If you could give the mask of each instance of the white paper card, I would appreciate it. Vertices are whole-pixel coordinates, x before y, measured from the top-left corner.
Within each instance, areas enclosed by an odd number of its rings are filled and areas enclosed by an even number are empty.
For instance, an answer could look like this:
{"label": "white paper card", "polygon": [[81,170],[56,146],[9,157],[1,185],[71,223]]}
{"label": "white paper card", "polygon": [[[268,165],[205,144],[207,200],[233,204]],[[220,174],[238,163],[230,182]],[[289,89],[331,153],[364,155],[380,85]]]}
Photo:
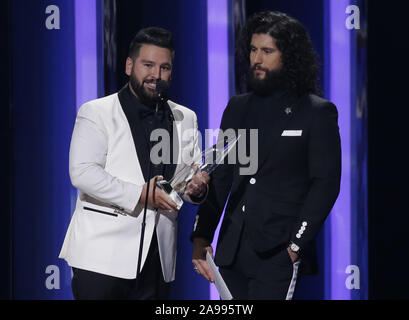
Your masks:
{"label": "white paper card", "polygon": [[208,251],[206,254],[206,260],[210,267],[212,273],[214,277],[215,281],[214,283],[219,293],[222,300],[232,300],[233,298],[226,284],[221,275],[212,258],[209,253]]}
{"label": "white paper card", "polygon": [[284,130],[281,136],[302,136],[302,130]]}

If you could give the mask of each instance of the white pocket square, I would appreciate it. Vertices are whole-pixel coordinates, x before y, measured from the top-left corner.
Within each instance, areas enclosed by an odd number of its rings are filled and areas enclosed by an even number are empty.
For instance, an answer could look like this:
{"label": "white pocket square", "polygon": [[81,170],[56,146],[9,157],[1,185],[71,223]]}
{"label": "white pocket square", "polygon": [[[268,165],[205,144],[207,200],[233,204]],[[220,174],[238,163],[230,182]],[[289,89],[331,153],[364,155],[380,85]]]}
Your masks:
{"label": "white pocket square", "polygon": [[302,136],[302,130],[284,130],[281,136]]}

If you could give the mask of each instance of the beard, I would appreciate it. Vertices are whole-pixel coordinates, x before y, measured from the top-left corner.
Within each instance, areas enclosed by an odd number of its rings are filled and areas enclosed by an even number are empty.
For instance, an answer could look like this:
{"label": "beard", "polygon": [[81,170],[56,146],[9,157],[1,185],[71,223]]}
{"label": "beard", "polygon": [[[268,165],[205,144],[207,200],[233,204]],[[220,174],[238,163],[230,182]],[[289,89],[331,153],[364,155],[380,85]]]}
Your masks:
{"label": "beard", "polygon": [[[285,80],[283,76],[282,69],[276,70],[270,70],[263,68],[258,67],[254,66],[249,69],[247,76],[247,83],[248,87],[252,89],[257,95],[264,96],[270,96],[273,92],[283,90],[285,89]],[[264,79],[259,79],[255,77],[254,72],[257,68],[265,71],[265,75]]]}
{"label": "beard", "polygon": [[[158,92],[156,90],[153,92],[149,92],[146,88],[145,90],[144,83],[157,83],[157,80],[153,79],[149,80],[143,80],[142,83],[137,79],[135,74],[133,72],[130,77],[130,85],[133,90],[141,102],[143,104],[149,107],[155,107],[155,106],[159,100]],[[171,80],[167,81],[168,85],[170,85],[170,81]]]}

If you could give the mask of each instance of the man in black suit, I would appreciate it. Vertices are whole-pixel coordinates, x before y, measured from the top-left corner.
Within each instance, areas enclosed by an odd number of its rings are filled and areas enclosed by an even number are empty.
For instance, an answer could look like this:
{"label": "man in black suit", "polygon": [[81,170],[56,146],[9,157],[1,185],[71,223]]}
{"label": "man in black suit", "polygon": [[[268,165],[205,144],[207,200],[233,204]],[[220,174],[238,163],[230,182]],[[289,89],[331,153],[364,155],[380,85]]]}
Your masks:
{"label": "man in black suit", "polygon": [[207,201],[199,207],[192,237],[194,244],[192,261],[198,273],[211,281],[215,280],[205,259],[206,250],[212,252],[210,245],[227,199],[229,197],[218,241],[215,261],[232,294],[235,299],[292,299],[299,274],[313,274],[317,272],[315,240],[339,193],[341,170],[341,156],[337,109],[333,104],[319,97],[317,81],[318,70],[315,52],[305,28],[295,19],[279,12],[260,12],[251,17],[242,31],[240,52],[250,63],[247,80],[252,92],[231,98],[223,114],[221,129],[258,129],[257,171],[250,175],[243,175],[241,164],[222,164],[212,175]]}

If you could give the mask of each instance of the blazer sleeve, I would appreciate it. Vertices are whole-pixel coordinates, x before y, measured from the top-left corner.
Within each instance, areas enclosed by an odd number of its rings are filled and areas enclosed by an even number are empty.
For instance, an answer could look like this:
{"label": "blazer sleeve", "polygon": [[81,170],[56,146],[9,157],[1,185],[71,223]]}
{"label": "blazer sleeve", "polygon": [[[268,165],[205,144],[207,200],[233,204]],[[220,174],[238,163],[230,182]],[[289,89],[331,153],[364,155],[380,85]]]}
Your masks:
{"label": "blazer sleeve", "polygon": [[[199,139],[198,122],[196,114],[192,111],[193,113],[193,157],[191,158],[196,159],[196,165],[199,166],[202,164],[202,160],[201,155],[202,151],[199,145]],[[206,191],[202,196],[198,197],[186,195],[185,194],[182,196],[184,200],[196,205],[200,204],[204,202],[207,196],[208,192],[208,185]]]}
{"label": "blazer sleeve", "polygon": [[321,106],[313,108],[313,116],[308,145],[308,163],[311,186],[304,204],[302,208],[299,220],[295,224],[291,234],[291,241],[300,247],[300,254],[305,245],[314,241],[337,198],[340,190],[341,168],[341,148],[338,123],[338,114],[335,105],[328,102]]}
{"label": "blazer sleeve", "polygon": [[108,137],[97,111],[97,106],[90,103],[85,103],[79,110],[76,120],[71,141],[69,156],[69,172],[71,181],[74,187],[94,198],[103,202],[108,203],[125,213],[132,214],[139,200],[142,191],[143,185],[138,185],[116,178],[104,170],[105,166],[107,154],[107,145]]}
{"label": "blazer sleeve", "polygon": [[[224,209],[226,201],[232,185],[233,177],[233,165],[225,164],[220,164],[210,176],[211,177],[206,199],[199,207],[191,236],[191,241],[195,238],[204,238],[210,243],[213,241],[214,234]],[[232,121],[234,117],[231,111],[232,107],[232,101],[231,99],[223,114],[220,129],[224,131],[230,128],[234,128]]]}

